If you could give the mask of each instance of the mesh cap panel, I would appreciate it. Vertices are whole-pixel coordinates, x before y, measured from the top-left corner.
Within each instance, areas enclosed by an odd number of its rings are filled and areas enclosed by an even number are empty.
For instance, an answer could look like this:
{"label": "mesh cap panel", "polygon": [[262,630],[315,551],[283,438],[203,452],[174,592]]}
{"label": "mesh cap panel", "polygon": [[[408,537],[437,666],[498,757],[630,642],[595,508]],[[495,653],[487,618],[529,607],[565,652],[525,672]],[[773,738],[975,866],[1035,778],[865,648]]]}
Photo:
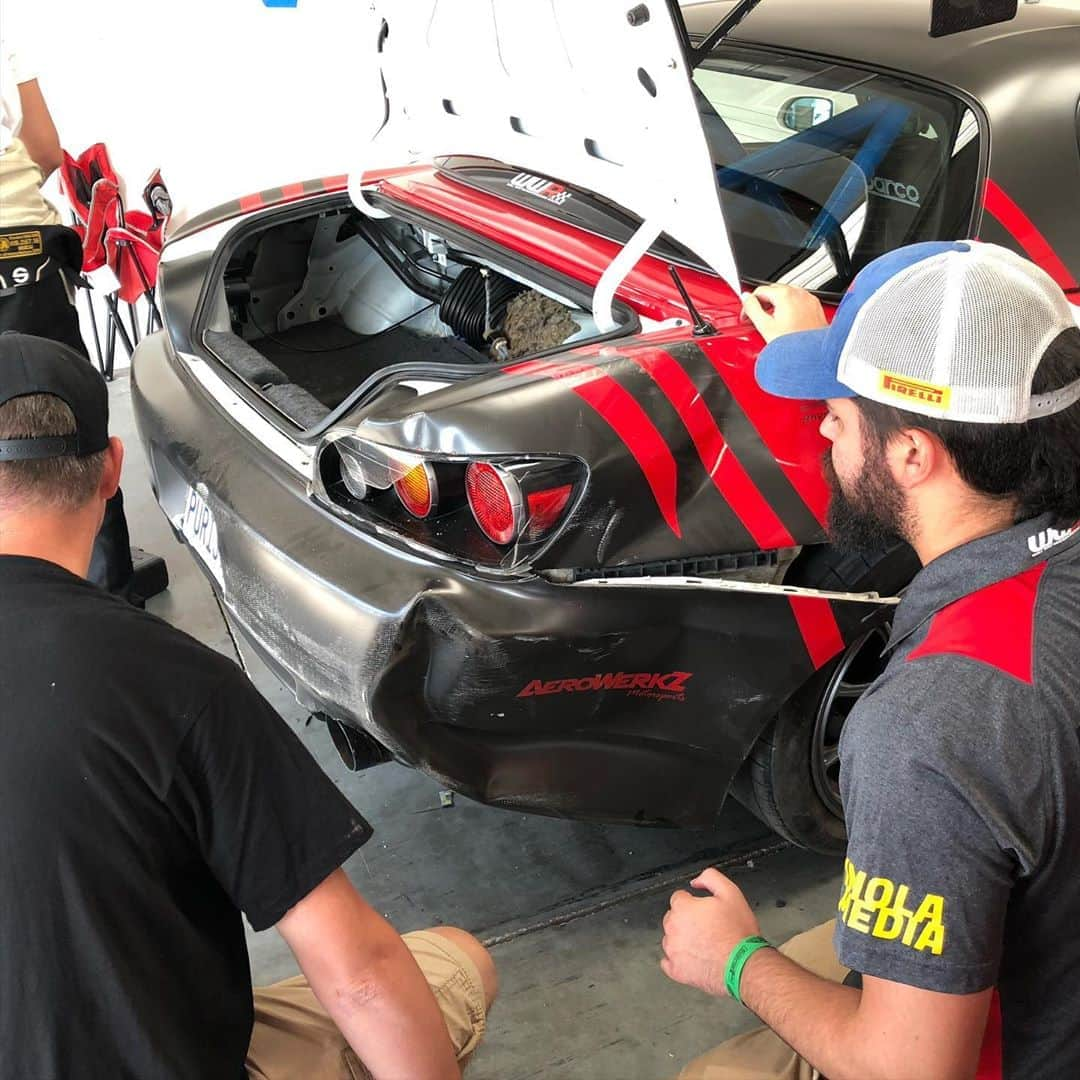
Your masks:
{"label": "mesh cap panel", "polygon": [[1080,399],[1080,383],[1033,399],[1032,379],[1048,347],[1064,331],[1077,326],[1071,305],[1048,274],[1015,253],[1000,247],[971,243],[968,250],[952,250],[917,262],[896,274],[864,304],[853,322],[840,357],[837,378],[861,396],[919,414],[960,421],[990,423],[1021,423],[1037,415],[1056,411]]}

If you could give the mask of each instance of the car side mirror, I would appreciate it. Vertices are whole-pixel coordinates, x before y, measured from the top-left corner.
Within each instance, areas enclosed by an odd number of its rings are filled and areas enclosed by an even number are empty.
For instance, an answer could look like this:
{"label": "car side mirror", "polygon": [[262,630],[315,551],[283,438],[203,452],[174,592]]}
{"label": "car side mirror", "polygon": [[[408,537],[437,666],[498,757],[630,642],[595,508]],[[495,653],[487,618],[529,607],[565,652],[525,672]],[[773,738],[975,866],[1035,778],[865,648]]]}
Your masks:
{"label": "car side mirror", "polygon": [[801,132],[830,119],[834,110],[833,102],[826,98],[806,96],[790,99],[780,111],[779,119],[782,126],[794,132]]}

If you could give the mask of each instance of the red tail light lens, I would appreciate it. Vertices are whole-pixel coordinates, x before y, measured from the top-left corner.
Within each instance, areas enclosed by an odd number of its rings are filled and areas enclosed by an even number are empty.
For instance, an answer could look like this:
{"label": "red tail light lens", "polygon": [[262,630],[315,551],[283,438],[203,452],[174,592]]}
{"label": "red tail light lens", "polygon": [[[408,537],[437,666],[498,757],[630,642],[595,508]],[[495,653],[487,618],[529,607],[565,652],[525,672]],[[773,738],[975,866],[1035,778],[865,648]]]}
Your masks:
{"label": "red tail light lens", "polygon": [[429,464],[422,462],[413,466],[399,479],[394,482],[394,488],[401,503],[410,514],[417,518],[426,518],[434,509],[438,499],[437,484],[434,470]]}
{"label": "red tail light lens", "polygon": [[526,500],[528,519],[528,530],[530,537],[538,538],[550,531],[559,521],[570,499],[573,489],[572,483],[529,493]]}
{"label": "red tail light lens", "polygon": [[500,545],[508,545],[517,538],[522,526],[524,511],[521,490],[515,478],[506,471],[488,463],[474,462],[468,466],[465,476],[465,484],[467,499],[478,526],[491,541]]}

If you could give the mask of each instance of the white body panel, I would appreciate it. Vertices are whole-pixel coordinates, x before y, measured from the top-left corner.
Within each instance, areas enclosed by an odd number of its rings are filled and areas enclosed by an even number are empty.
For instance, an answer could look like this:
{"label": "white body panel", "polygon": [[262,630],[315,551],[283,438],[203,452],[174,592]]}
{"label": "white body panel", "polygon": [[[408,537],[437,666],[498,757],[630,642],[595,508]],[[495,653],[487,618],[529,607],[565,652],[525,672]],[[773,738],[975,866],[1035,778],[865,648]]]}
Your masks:
{"label": "white body panel", "polygon": [[[554,203],[551,191],[562,182],[600,194],[644,219],[638,244],[663,232],[698,255],[737,292],[739,281],[717,191],[714,166],[704,136],[675,26],[664,4],[651,3],[647,21],[631,26],[626,0],[375,0],[370,58],[380,66],[386,89],[386,121],[362,153],[361,167],[350,174],[350,195],[363,208],[363,172],[451,154],[492,157],[536,175],[541,191],[547,179],[557,182],[535,198]],[[602,325],[610,321],[609,297],[629,265],[624,261],[598,289],[594,314]]]}

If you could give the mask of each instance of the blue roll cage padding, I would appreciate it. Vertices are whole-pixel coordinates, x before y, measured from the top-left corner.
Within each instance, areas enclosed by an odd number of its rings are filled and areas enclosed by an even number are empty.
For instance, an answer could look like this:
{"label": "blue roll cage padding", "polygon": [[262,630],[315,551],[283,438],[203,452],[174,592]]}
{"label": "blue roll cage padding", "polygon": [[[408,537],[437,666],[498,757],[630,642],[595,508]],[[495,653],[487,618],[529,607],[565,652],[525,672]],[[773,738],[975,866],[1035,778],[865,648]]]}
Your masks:
{"label": "blue roll cage padding", "polygon": [[860,196],[865,197],[868,183],[900,134],[912,111],[911,106],[891,100],[877,118],[864,141],[826,202],[803,242],[803,247],[810,250],[840,225],[857,206]]}
{"label": "blue roll cage padding", "polygon": [[806,145],[837,153],[865,132],[861,145],[815,219],[808,232],[796,242],[790,214],[783,215],[789,226],[790,243],[802,249],[810,249],[832,231],[849,215],[866,189],[867,179],[872,176],[892,146],[911,114],[912,106],[894,100],[879,98],[863,103],[801,133],[740,159],[738,164],[717,168],[717,182],[721,188],[736,192],[752,185],[768,204],[783,210],[781,193],[784,189],[760,174],[790,164],[791,153]]}

